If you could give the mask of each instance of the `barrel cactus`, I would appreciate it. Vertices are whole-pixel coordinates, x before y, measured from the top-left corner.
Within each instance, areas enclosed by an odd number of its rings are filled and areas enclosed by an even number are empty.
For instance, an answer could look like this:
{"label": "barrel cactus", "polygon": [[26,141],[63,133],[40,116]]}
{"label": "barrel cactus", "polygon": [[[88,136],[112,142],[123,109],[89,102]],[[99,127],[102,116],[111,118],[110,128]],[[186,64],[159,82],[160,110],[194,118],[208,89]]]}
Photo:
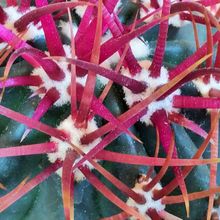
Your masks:
{"label": "barrel cactus", "polygon": [[219,1],[211,0],[189,1],[151,0],[93,0],[89,1],[41,0],[7,0],[0,3],[0,62],[1,68],[0,89],[0,194],[0,219],[19,220],[52,219],[56,220],[67,219],[85,220],[136,219],[168,220],[188,219],[195,220],[220,218],[218,163],[219,127],[220,89],[220,27],[219,22],[220,12]]}

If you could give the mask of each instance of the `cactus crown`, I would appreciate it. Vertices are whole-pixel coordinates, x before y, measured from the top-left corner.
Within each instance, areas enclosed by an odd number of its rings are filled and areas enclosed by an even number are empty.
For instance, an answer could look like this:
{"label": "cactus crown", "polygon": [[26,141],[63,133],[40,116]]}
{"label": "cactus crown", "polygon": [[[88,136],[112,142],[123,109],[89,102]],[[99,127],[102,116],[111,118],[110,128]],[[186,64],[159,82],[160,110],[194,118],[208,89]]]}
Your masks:
{"label": "cactus crown", "polygon": [[[0,126],[2,135],[0,153],[2,160],[13,157],[30,159],[32,155],[45,155],[36,160],[30,175],[25,172],[13,183],[13,173],[6,169],[2,175],[6,173],[7,177],[0,180],[0,188],[2,192],[0,199],[0,210],[2,218],[9,215],[9,209],[20,202],[22,197],[32,194],[34,188],[41,186],[57,172],[61,177],[56,180],[61,183],[62,201],[64,213],[60,218],[73,219],[75,214],[75,219],[179,219],[188,217],[192,219],[205,217],[210,220],[217,212],[215,194],[220,191],[217,182],[219,109],[220,37],[219,18],[220,10],[218,1],[211,0],[191,1],[150,0],[132,1],[105,0],[73,1],[56,0],[49,2],[45,0],[35,0],[33,4],[30,0],[8,0],[0,8],[0,62],[3,72],[0,83],[1,93],[0,113],[4,121]],[[172,48],[181,46],[182,40],[178,33],[182,31],[189,32],[191,27],[191,34],[190,46],[195,48],[183,55],[179,52],[172,52],[170,61],[166,57],[170,43]],[[88,206],[82,208],[83,201],[91,196],[86,194],[90,186],[94,187],[99,194],[97,203],[102,208],[97,208],[91,199]],[[22,101],[21,110],[9,102],[10,96],[13,92],[17,93],[17,99]],[[198,109],[209,110],[201,122],[192,116]],[[198,210],[205,210],[198,214],[190,206],[192,200]],[[29,220],[40,209],[33,206],[33,214],[29,213]],[[25,126],[17,137],[16,131],[21,125]],[[10,125],[11,121],[16,121],[15,129]],[[155,42],[147,40],[156,35]],[[204,32],[200,37],[198,33],[200,29]],[[86,180],[91,185],[84,187]],[[178,187],[178,196],[173,194]],[[8,178],[11,185],[3,181]],[[52,186],[47,185],[46,192]],[[151,34],[157,29],[157,34]],[[105,211],[109,206],[111,211]],[[204,42],[200,45],[201,37]],[[190,153],[185,154],[188,148]],[[19,68],[12,69],[21,64]],[[27,95],[22,94],[23,89]],[[25,110],[30,110],[26,115]],[[198,123],[204,123],[203,127]],[[16,63],[17,58],[21,59]]]}

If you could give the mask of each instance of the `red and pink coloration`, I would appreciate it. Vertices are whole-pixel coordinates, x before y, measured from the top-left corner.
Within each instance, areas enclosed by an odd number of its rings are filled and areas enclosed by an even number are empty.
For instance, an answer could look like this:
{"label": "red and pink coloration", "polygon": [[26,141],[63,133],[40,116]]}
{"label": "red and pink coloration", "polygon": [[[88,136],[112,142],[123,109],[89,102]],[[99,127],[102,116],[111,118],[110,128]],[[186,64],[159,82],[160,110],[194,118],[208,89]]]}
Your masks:
{"label": "red and pink coloration", "polygon": [[[211,34],[210,27],[215,26],[219,29],[217,17],[219,11],[215,6],[215,1],[204,1],[194,2],[178,1],[174,3],[168,0],[160,1],[144,1],[140,3],[141,8],[140,19],[136,17],[133,24],[127,27],[121,23],[118,17],[118,6],[123,7],[119,1],[98,0],[65,2],[61,0],[48,4],[47,0],[35,0],[36,8],[30,8],[30,1],[23,0],[18,8],[16,1],[8,0],[6,9],[1,7],[0,16],[0,37],[7,46],[3,50],[10,47],[15,50],[9,58],[5,70],[3,78],[0,84],[3,97],[5,88],[17,86],[26,86],[32,89],[34,95],[39,95],[41,100],[32,117],[28,117],[0,105],[0,114],[25,125],[30,129],[34,129],[45,133],[51,136],[50,142],[46,143],[15,147],[11,147],[0,150],[1,156],[11,156],[41,154],[47,154],[52,165],[30,180],[26,180],[8,194],[0,198],[0,211],[4,210],[43,181],[58,169],[62,168],[62,188],[65,218],[73,220],[72,205],[74,180],[81,180],[83,176],[101,193],[125,212],[120,216],[133,216],[137,219],[172,219],[180,219],[164,211],[165,204],[176,203],[177,199],[185,203],[187,214],[189,216],[189,201],[195,198],[209,197],[208,219],[212,209],[214,194],[217,190],[215,175],[217,171],[216,165],[218,161],[216,143],[218,143],[218,113],[215,109],[220,107],[218,96],[212,94],[218,90],[219,79],[209,74],[219,75],[217,59],[220,55],[218,48],[215,68],[211,69],[213,46],[220,41],[220,33]],[[171,70],[167,70],[163,65],[163,61],[167,38],[169,23],[179,27],[190,18],[194,23],[198,22],[207,26],[207,42],[188,58]],[[154,158],[112,152],[103,149],[123,133],[127,133],[134,139],[140,141],[128,129],[140,120],[157,127],[158,133],[157,142],[161,144],[168,157],[159,159],[156,153]],[[157,166],[163,167],[153,179],[145,177],[131,189],[98,164],[96,160],[105,160],[130,164]],[[186,127],[206,139],[192,159],[179,159],[171,126],[172,121]],[[210,191],[199,192],[192,195],[187,193],[185,179],[195,165],[211,164]],[[118,117],[113,116],[102,102],[112,85],[111,80],[124,88],[125,96],[129,109]],[[71,115],[56,128],[50,127],[38,121],[53,105],[60,106],[67,103],[71,103]],[[208,134],[196,124],[179,113],[182,108],[211,108],[211,129]],[[63,45],[53,17],[53,12],[62,11],[55,15],[56,19],[76,7],[81,19],[79,25],[73,28],[71,23],[68,30],[67,23],[60,22],[62,30],[70,40],[70,45]],[[159,24],[159,32],[157,44],[153,59],[148,67],[146,57],[149,53],[148,44],[137,44],[141,39],[140,35]],[[30,75],[14,77],[9,76],[10,69],[13,63],[20,55],[35,68]],[[182,96],[179,90],[181,86],[195,78],[197,84],[202,80],[205,98],[201,97]],[[94,168],[128,197],[128,203],[124,202],[118,197],[91,172],[89,168]],[[100,99],[93,95],[98,74],[110,80],[106,86],[105,93]],[[35,48],[25,41],[44,35],[48,50],[48,53]],[[174,180],[162,188],[159,183],[169,166],[173,166]],[[211,160],[200,159],[209,142],[211,142]],[[95,125],[94,118],[96,114],[109,122],[99,128]],[[175,197],[168,196],[178,185],[183,195]],[[7,15],[12,11],[15,16],[11,18]],[[206,69],[199,67],[206,61]],[[111,62],[116,52],[119,56]],[[147,23],[137,26],[146,19]],[[204,78],[198,78],[203,71]],[[206,8],[211,6],[211,12]],[[145,58],[140,63],[139,58]],[[22,139],[28,134],[28,129]],[[152,176],[150,171],[146,176]],[[114,69],[114,62],[118,65]],[[183,170],[179,166],[186,166]],[[141,53],[135,52],[142,49]]]}

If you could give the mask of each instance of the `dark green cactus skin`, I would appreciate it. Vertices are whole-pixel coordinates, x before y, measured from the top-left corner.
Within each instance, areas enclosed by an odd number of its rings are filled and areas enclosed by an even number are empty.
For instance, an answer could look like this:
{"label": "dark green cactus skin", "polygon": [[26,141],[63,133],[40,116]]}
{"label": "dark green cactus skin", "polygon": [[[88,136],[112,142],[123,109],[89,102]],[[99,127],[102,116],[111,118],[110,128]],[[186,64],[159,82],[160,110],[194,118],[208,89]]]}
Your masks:
{"label": "dark green cactus skin", "polygon": [[[60,177],[54,174],[5,211],[0,214],[0,219],[5,220],[33,220],[37,219],[46,220],[63,220],[64,218],[62,203]],[[118,213],[120,210],[109,202],[86,181],[75,185],[75,215],[77,220],[94,220],[114,214]],[[49,164],[46,155],[30,156],[0,159],[0,182],[5,184],[9,191],[19,184],[27,176],[33,176]],[[155,143],[155,130],[151,127],[147,127],[139,123],[136,126],[131,128],[134,133],[140,136],[145,146],[133,141],[128,135],[123,134],[106,148],[116,151],[141,155],[153,155]],[[193,35],[189,35],[183,34],[189,31],[193,33],[191,27],[187,26],[180,29],[170,27],[169,35],[164,62],[165,66],[171,68],[178,64],[194,51]],[[39,100],[37,97],[29,99],[31,92],[28,88],[13,88],[6,90],[2,104],[10,108],[29,116],[32,114]],[[21,137],[25,129],[25,126],[0,116],[0,147],[14,146],[18,145]],[[180,158],[192,157],[195,152],[197,146],[201,143],[202,139],[176,125],[173,125],[178,150]],[[133,186],[137,175],[141,172],[146,172],[147,167],[139,167],[107,162],[102,162],[103,166],[122,181],[131,187]],[[201,191],[208,188],[209,171],[207,166],[200,166],[193,170],[193,171],[186,180],[187,187],[189,192]],[[105,102],[106,106],[111,110],[114,115],[119,115],[127,109],[123,99],[123,91],[114,85]],[[66,105],[61,108],[52,107],[41,121],[52,126],[56,126],[70,114],[70,106]],[[198,200],[190,203],[190,220],[200,220],[204,217],[207,206],[207,200]],[[182,111],[199,124],[204,124],[207,129],[209,122],[205,111],[186,111]],[[36,131],[32,131],[23,144],[40,143],[50,140],[48,136]],[[10,72],[10,76],[29,74],[31,70],[30,66],[23,61],[13,65],[13,71]],[[181,218],[185,219],[186,214],[183,204],[179,205],[167,206],[167,210]],[[148,40],[151,47],[155,47],[157,38],[158,28],[156,27],[144,34],[144,39]],[[133,15],[133,11],[138,8],[133,4],[129,4],[128,9],[124,15],[124,21],[129,22]],[[125,197],[107,182],[104,178],[97,174],[101,180],[105,183],[125,201]],[[162,185],[166,184],[173,178],[171,170],[162,180]],[[191,94],[196,91],[192,85],[188,85],[188,87],[184,87],[183,92]],[[36,41],[37,47],[45,48],[44,41]],[[199,30],[199,36],[205,37],[203,30]],[[100,93],[101,86],[97,84],[97,89],[96,94]],[[99,125],[105,123],[101,120],[97,120]],[[5,194],[4,190],[0,192],[1,195]],[[180,193],[177,190],[173,194]],[[160,151],[160,156],[164,153]]]}
{"label": "dark green cactus skin", "polygon": [[[178,204],[167,206],[166,209],[168,211],[183,219],[187,219],[196,220],[202,219],[205,215],[207,208],[207,199],[202,199],[204,200],[199,200],[190,202],[190,218],[186,218],[186,214],[184,204]],[[199,166],[193,169],[193,170],[190,174],[186,179],[186,184],[188,192],[195,192],[205,190],[209,188],[209,168],[205,165],[203,166]],[[175,135],[175,139],[178,152],[179,158],[192,158],[195,153],[197,149],[195,145],[190,137],[185,130],[185,129],[177,125],[173,124],[173,128]],[[155,135],[155,129],[151,126],[147,127],[140,123],[138,123],[137,127],[140,134],[142,140],[146,140],[145,147],[148,155],[153,156],[154,154],[156,142],[155,141],[156,136]],[[174,176],[172,171],[169,167],[169,172],[165,175],[161,182],[164,186],[172,180]],[[171,194],[175,195],[180,194],[180,190],[176,190]],[[164,152],[161,150],[159,154],[160,157],[165,156]],[[155,168],[157,172],[160,169]],[[198,210],[202,210],[199,213]]]}
{"label": "dark green cactus skin", "polygon": [[[108,170],[115,176],[122,181],[127,185],[132,188],[133,188],[136,179],[140,173],[146,173],[147,167],[130,165],[115,163],[107,162],[103,162],[103,166]],[[142,144],[135,141],[130,137],[126,134],[123,134],[109,145],[107,148],[108,149],[115,152],[122,152],[126,154],[146,155],[146,152]],[[121,114],[126,110],[126,106],[122,99],[123,97],[123,93],[121,89],[117,87],[113,87],[107,97],[105,101],[106,106],[110,109],[113,114],[117,116]],[[105,198],[99,194],[98,198],[99,202],[100,211],[102,216],[110,216],[119,212],[119,209],[112,204]],[[125,201],[127,200],[123,195],[106,181],[104,181],[106,185],[121,198]],[[136,136],[137,133],[134,127],[132,127],[131,130]]]}
{"label": "dark green cactus skin", "polygon": [[[63,219],[62,201],[60,187],[60,179],[55,173],[47,180],[25,196],[0,215],[2,219],[18,219],[25,219],[30,220],[37,216],[42,219]],[[120,211],[100,194],[95,191],[85,180],[84,182],[75,185],[75,212],[78,219],[98,219],[104,216],[109,216]],[[5,158],[0,160],[0,181],[6,184],[9,190],[16,186],[22,180],[28,175],[33,175],[40,171],[44,167],[48,164],[46,156],[25,156],[27,157]],[[155,134],[152,127],[147,128],[142,125],[138,125],[138,130],[143,141],[147,140],[144,148],[141,144],[134,142],[131,138],[124,134],[114,141],[108,148],[114,151],[142,155],[146,155],[145,148],[149,155],[153,155],[155,143]],[[19,101],[11,103],[5,101],[5,105],[16,109],[24,114],[29,115],[32,113],[37,102],[37,98],[28,100],[27,98],[31,92],[24,88],[14,88],[7,91],[7,97],[11,98],[4,101],[13,100]],[[147,167],[137,167],[107,162],[103,162],[103,166],[117,177],[132,187],[139,172],[146,172]],[[0,137],[1,147],[9,146],[13,146],[18,144],[25,127],[15,122],[7,120],[1,123],[2,132]],[[189,192],[193,192],[207,189],[208,185],[208,178],[209,172],[207,166],[202,166],[195,169],[191,175],[186,180]],[[174,124],[174,128],[179,155],[181,158],[191,157],[195,151],[195,146],[191,139],[184,129]],[[126,110],[126,106],[123,100],[123,94],[120,88],[113,87],[105,102],[106,106],[111,110],[113,114],[119,115]],[[42,120],[48,124],[55,126],[69,114],[69,105],[62,108],[52,108]],[[207,204],[207,200],[199,200],[191,203],[190,219],[201,219],[204,215]],[[33,130],[26,140],[24,144],[47,141],[49,137]],[[168,206],[167,210],[184,219],[185,213],[184,205],[177,205],[173,206]],[[163,179],[162,184],[169,183],[171,172]],[[23,93],[23,101],[15,99],[18,93]],[[109,184],[107,185],[122,198],[126,199]],[[197,210],[204,210],[204,212],[197,213]],[[107,183],[100,175],[100,179]],[[55,117],[59,114],[59,118]]]}

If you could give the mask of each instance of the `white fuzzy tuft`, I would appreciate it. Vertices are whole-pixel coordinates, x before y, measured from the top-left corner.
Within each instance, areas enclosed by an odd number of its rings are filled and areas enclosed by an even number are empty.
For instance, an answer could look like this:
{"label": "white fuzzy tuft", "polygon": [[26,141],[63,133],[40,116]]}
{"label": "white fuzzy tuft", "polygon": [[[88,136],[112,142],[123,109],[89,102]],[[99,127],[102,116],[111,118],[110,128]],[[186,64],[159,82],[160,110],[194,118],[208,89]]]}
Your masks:
{"label": "white fuzzy tuft", "polygon": [[[182,20],[179,15],[175,15],[169,18],[169,24],[175,27],[181,27],[187,24],[189,24],[189,22],[187,21]],[[142,0],[143,5],[148,9],[148,12],[146,12],[142,7],[140,10],[140,17],[142,18],[146,16],[148,14],[154,11],[155,9],[150,6],[150,0]],[[159,0],[157,1],[160,7],[164,6],[163,5],[163,0]],[[154,17],[154,16],[150,16],[152,17],[146,20],[146,21],[151,22]],[[158,15],[154,15],[156,16]]]}
{"label": "white fuzzy tuft", "polygon": [[193,81],[198,90],[202,95],[202,96],[207,97],[209,97],[209,93],[211,89],[215,89],[220,90],[220,82],[218,81],[217,81],[211,74],[209,83],[203,83],[205,82],[201,79],[197,79]]}
{"label": "white fuzzy tuft", "polygon": [[[119,54],[120,53],[116,52],[114,54],[101,64],[101,66],[105,67],[107,68],[112,67],[113,64],[117,64],[120,58]],[[112,35],[110,31],[107,31],[102,37],[102,44],[106,42],[112,38]]]}
{"label": "white fuzzy tuft", "polygon": [[[62,34],[64,34],[69,40],[71,37],[70,25],[69,22],[61,21],[59,22],[59,26],[61,29]],[[72,26],[73,30],[73,34],[76,35],[78,28],[76,25],[76,24],[73,23]]]}
{"label": "white fuzzy tuft", "polygon": [[[146,41],[145,43],[141,40],[138,38],[134,38],[134,39],[130,41],[130,45],[132,52],[134,55],[136,59],[142,59],[148,57],[150,53],[150,49],[148,44]],[[109,58],[102,63],[101,66],[106,68],[108,69],[112,69],[113,65],[115,65],[119,62],[120,58],[118,51]],[[112,38],[110,31],[107,31],[103,37],[102,38],[102,43],[106,42],[107,41]],[[108,81],[109,80],[101,76],[98,76],[99,80],[105,85]]]}
{"label": "white fuzzy tuft", "polygon": [[150,52],[150,50],[149,46],[147,42],[144,43],[141,39],[137,38],[136,38],[130,41],[130,43],[131,49],[136,59],[141,59],[145,58],[145,59],[149,56]]}
{"label": "white fuzzy tuft", "polygon": [[115,12],[117,13],[120,8],[121,8],[122,4],[123,4],[121,0],[119,0],[116,5],[114,11]]}
{"label": "white fuzzy tuft", "polygon": [[134,188],[132,190],[141,195],[145,198],[146,202],[145,204],[140,204],[136,203],[133,199],[129,198],[127,201],[127,205],[131,207],[136,208],[139,213],[147,219],[150,219],[148,215],[145,213],[150,209],[154,209],[158,212],[159,212],[165,209],[165,204],[164,206],[161,202],[161,200],[155,200],[151,197],[153,197],[153,191],[156,190],[161,190],[162,188],[160,184],[158,183],[149,191],[147,192],[143,190],[143,187],[147,185],[151,180],[150,177],[148,181],[144,181],[140,183],[136,183]]}
{"label": "white fuzzy tuft", "polygon": [[[113,66],[117,64],[120,58],[118,52],[115,53],[110,57],[100,64],[100,66],[101,66],[108,69],[112,69]],[[107,31],[102,37],[102,44],[106,42],[113,37],[112,36],[112,35],[110,31]],[[109,81],[108,79],[102,76],[98,75],[97,74],[97,79],[104,85],[106,85]]]}
{"label": "white fuzzy tuft", "polygon": [[[81,16],[82,18],[86,10],[87,6],[85,5],[79,5],[81,6],[77,6],[75,9],[76,14],[81,18]],[[70,0],[73,2],[77,2],[77,0]]]}
{"label": "white fuzzy tuft", "polygon": [[180,95],[180,90],[177,90],[177,91],[173,93],[167,97],[163,100],[154,102],[148,106],[148,110],[146,115],[145,115],[139,120],[142,122],[147,124],[147,125],[151,124],[151,123],[150,119],[153,114],[154,113],[158,110],[163,109],[170,113],[171,112],[178,112],[179,110],[175,108],[174,109],[172,105],[173,101],[173,97],[176,95]]}
{"label": "white fuzzy tuft", "polygon": [[[109,58],[102,63],[101,62],[101,66],[106,68],[108,69],[112,69],[113,65],[117,63],[118,62],[120,58],[118,54],[118,52],[116,52]],[[69,23],[68,22],[60,21],[59,27],[61,28],[61,32],[67,37],[70,39],[71,36]],[[102,43],[103,43],[109,40],[112,36],[109,30],[103,35],[102,39]],[[104,85],[106,85],[109,81],[108,79],[99,75],[97,75],[97,79]],[[73,23],[73,28],[74,36],[77,32],[78,27],[74,24]]]}
{"label": "white fuzzy tuft", "polygon": [[217,213],[220,218],[220,207],[216,207],[218,208],[214,207],[211,212],[212,213]]}
{"label": "white fuzzy tuft", "polygon": [[[40,76],[43,82],[41,86],[42,87],[46,88],[47,91],[52,88],[56,88],[60,95],[60,97],[54,104],[57,106],[62,106],[62,105],[67,103],[70,102],[70,95],[68,92],[68,87],[70,86],[71,80],[71,73],[69,69],[68,68],[68,63],[63,61],[57,61],[59,62],[55,62],[58,64],[65,74],[65,78],[61,81],[55,81],[49,78],[45,71],[44,71],[42,67],[34,69],[32,73],[32,75],[35,75]],[[85,85],[86,77],[87,76],[83,77],[77,77],[77,82],[83,85],[84,86]],[[67,57],[71,57],[70,51],[70,47],[68,45],[64,45],[64,49]],[[30,87],[34,92],[36,91],[36,87]]]}
{"label": "white fuzzy tuft", "polygon": [[7,47],[8,44],[3,42],[4,43],[0,43],[0,51],[6,47]]}
{"label": "white fuzzy tuft", "polygon": [[[60,124],[57,128],[64,131],[65,133],[69,135],[71,143],[78,147],[79,148],[85,153],[87,153],[95,147],[101,140],[100,138],[97,139],[91,143],[86,145],[82,145],[80,141],[82,137],[88,133],[92,132],[98,128],[94,119],[88,121],[88,125],[86,129],[79,129],[75,127],[74,122],[71,117],[70,115],[69,117],[62,122]],[[72,149],[70,145],[65,142],[62,141],[55,138],[56,137],[51,137],[50,141],[51,141],[57,144],[57,148],[58,148],[57,152],[48,154],[48,158],[51,163],[54,163],[57,159],[64,160],[68,149]],[[76,181],[80,181],[84,180],[84,176],[79,170],[75,170],[77,171],[74,171],[75,176],[74,177]],[[83,163],[86,165],[90,168],[88,169],[93,169],[93,166],[87,161]],[[62,176],[62,169],[58,169],[58,175]],[[76,163],[81,159],[80,157],[74,162]]]}
{"label": "white fuzzy tuft", "polygon": [[102,76],[98,75],[97,76],[97,80],[104,86],[108,84],[109,81],[110,80]]}
{"label": "white fuzzy tuft", "polygon": [[[101,64],[101,66],[106,67],[104,68],[109,68],[109,69],[113,66],[111,65],[117,64],[120,58],[119,53],[117,52],[115,53]],[[112,35],[110,31],[107,31],[102,37],[102,44],[106,42],[112,38]]]}
{"label": "white fuzzy tuft", "polygon": [[108,30],[102,37],[102,44],[106,42],[112,38],[112,35],[110,31]]}
{"label": "white fuzzy tuft", "polygon": [[77,15],[81,18],[82,18],[86,10],[87,6],[77,6],[75,11]]}
{"label": "white fuzzy tuft", "polygon": [[[146,10],[142,8],[140,8],[140,13],[139,11],[140,15],[140,18],[143,18],[148,14],[154,11],[155,9],[151,7],[149,7],[148,10],[148,12],[144,11]],[[146,22],[151,22],[154,18],[154,16],[152,16],[144,20]]]}
{"label": "white fuzzy tuft", "polygon": [[149,8],[151,4],[151,0],[141,0],[142,4],[147,8]]}
{"label": "white fuzzy tuft", "polygon": [[[151,1],[149,0],[141,0],[142,3],[148,11],[147,11],[143,8],[141,6],[140,11],[140,18],[143,18],[144,17],[155,10],[152,6],[151,8]],[[155,18],[153,17],[158,16],[156,15],[154,16],[152,16],[145,20],[145,22],[150,22]]]}
{"label": "white fuzzy tuft", "polygon": [[[114,54],[106,60],[99,65],[105,68],[110,70],[113,69],[113,68],[118,62],[120,58],[118,54],[118,52],[117,52]],[[107,78],[97,74],[97,79],[104,85],[105,85],[109,82],[109,78],[108,80]]]}
{"label": "white fuzzy tuft", "polygon": [[206,8],[209,10],[215,17],[216,15],[217,14],[219,9],[220,9],[220,3],[215,3],[217,4],[213,4],[213,5]]}
{"label": "white fuzzy tuft", "polygon": [[[179,27],[178,28],[190,23],[190,22],[182,20],[180,17],[180,15],[176,14],[178,15],[175,15],[169,18],[169,24],[175,27]],[[158,3],[161,8],[163,5],[163,0],[158,0]]]}
{"label": "white fuzzy tuft", "polygon": [[[7,19],[5,22],[4,26],[9,29],[12,30],[13,33],[18,34],[18,33],[14,26],[15,21],[16,21],[26,13],[29,12],[27,11],[24,13],[18,11],[18,7],[15,7],[12,6],[4,8],[4,10],[7,15]],[[39,37],[44,36],[44,33],[42,29],[41,29],[39,24],[35,25],[34,26],[32,22],[31,24],[29,24],[27,28],[29,30],[23,35],[22,39],[27,40],[32,40]],[[31,7],[29,11],[35,10],[35,7]]]}
{"label": "white fuzzy tuft", "polygon": [[188,24],[189,24],[189,21],[182,20],[180,17],[180,15],[176,14],[178,15],[175,15],[169,18],[169,24],[175,27],[179,28]]}
{"label": "white fuzzy tuft", "polygon": [[163,2],[163,0],[157,0],[158,3],[160,7],[162,6]]}
{"label": "white fuzzy tuft", "polygon": [[[134,104],[143,100],[148,97],[159,87],[167,83],[168,81],[168,73],[166,69],[167,68],[162,67],[161,70],[160,76],[156,78],[152,78],[149,71],[144,69],[138,74],[136,74],[133,78],[139,81],[145,82],[146,83],[148,87],[147,88],[144,92],[137,94],[133,94],[132,91],[124,87],[123,88],[125,95],[125,100],[127,104],[131,107]],[[163,109],[167,111],[168,112],[175,112],[179,110],[175,108],[174,109],[172,104],[173,100],[173,97],[180,94],[180,90],[177,90],[164,99],[159,101],[155,101],[148,105],[148,110],[146,115],[141,118],[141,121],[147,124],[147,125],[151,124],[151,122],[150,118],[154,112],[158,110]],[[132,77],[131,76],[128,70],[124,69],[123,68],[122,73],[123,74],[130,77]]]}

